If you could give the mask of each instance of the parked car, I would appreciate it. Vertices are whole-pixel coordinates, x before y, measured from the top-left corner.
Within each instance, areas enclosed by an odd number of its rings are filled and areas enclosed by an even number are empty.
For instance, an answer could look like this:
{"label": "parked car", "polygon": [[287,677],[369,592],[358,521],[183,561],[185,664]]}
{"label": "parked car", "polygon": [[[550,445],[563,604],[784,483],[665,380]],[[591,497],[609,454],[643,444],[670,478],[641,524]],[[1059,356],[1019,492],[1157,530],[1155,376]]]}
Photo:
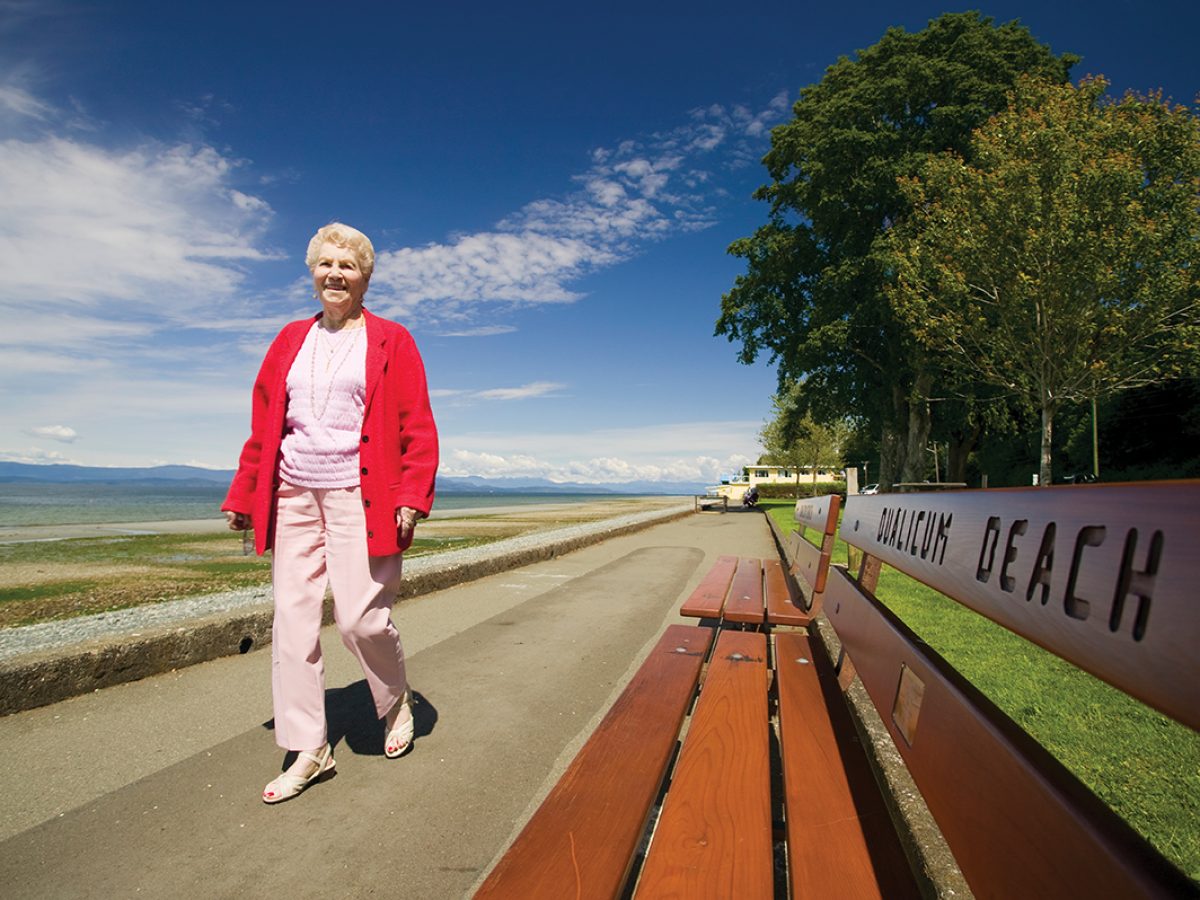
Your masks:
{"label": "parked car", "polygon": [[879,484],[876,483],[865,486],[859,493],[863,495],[874,495],[879,493]]}

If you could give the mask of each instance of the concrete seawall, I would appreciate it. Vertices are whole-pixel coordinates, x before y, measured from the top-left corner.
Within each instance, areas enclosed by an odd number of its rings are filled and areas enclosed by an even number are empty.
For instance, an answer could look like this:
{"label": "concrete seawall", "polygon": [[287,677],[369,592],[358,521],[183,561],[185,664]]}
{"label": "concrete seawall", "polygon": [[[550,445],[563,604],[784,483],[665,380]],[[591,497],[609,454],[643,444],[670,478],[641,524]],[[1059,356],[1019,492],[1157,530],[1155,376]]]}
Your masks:
{"label": "concrete seawall", "polygon": [[[271,595],[268,587],[215,594],[43,624],[0,630],[0,716],[39,707],[92,691],[267,646],[271,637]],[[694,513],[691,500],[680,504],[503,540],[473,548],[436,554],[406,561],[400,601],[554,557],[616,536],[620,536]],[[327,603],[326,624],[332,621],[332,609]]]}

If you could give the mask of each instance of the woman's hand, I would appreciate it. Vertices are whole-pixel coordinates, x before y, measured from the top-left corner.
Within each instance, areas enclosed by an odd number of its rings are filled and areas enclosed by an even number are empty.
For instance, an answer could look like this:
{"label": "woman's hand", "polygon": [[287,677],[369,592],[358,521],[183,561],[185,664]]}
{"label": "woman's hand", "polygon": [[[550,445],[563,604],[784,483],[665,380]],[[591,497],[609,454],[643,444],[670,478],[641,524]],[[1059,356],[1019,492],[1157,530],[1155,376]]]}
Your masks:
{"label": "woman's hand", "polygon": [[242,531],[252,529],[253,527],[251,514],[245,513],[240,513],[227,510],[224,513],[229,529],[235,531]]}
{"label": "woman's hand", "polygon": [[401,507],[396,510],[396,523],[398,528],[399,538],[401,542],[407,541],[412,534],[417,520],[420,516],[417,510],[409,507]]}

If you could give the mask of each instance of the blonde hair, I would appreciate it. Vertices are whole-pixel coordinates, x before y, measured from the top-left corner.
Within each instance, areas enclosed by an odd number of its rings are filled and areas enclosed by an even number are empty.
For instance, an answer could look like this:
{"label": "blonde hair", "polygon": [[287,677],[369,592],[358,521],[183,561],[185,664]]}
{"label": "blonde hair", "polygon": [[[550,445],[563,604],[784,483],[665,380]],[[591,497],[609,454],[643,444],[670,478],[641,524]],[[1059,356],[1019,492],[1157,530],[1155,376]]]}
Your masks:
{"label": "blonde hair", "polygon": [[364,276],[369,280],[374,268],[375,252],[372,244],[365,234],[350,226],[337,222],[331,222],[318,230],[308,244],[305,261],[310,271],[314,269],[318,260],[321,247],[326,243],[351,250],[354,254]]}

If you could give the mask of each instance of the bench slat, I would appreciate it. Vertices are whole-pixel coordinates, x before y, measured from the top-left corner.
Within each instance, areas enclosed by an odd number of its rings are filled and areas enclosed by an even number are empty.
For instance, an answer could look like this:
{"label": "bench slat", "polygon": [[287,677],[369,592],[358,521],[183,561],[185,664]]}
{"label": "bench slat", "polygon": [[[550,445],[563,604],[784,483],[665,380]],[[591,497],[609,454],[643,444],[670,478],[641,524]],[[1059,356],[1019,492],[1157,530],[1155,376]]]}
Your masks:
{"label": "bench slat", "polygon": [[749,624],[761,624],[764,620],[764,604],[761,562],[755,558],[741,558],[738,563],[737,569],[730,587],[724,610],[724,618],[728,621]]}
{"label": "bench slat", "polygon": [[847,504],[840,531],[845,540],[1196,730],[1200,730],[1200,620],[1196,610],[1196,588],[1200,581],[1200,480],[1179,482],[1076,486],[853,497]]}
{"label": "bench slat", "polygon": [[800,537],[796,544],[795,561],[792,568],[793,574],[804,579],[811,588],[814,594],[819,594],[824,591],[827,570],[832,554]]}
{"label": "bench slat", "polygon": [[543,898],[557,900],[562,897],[609,898],[617,896],[625,882],[634,853],[677,742],[679,729],[692,698],[713,633],[710,627],[671,625],[551,792],[475,895],[479,898]]}
{"label": "bench slat", "polygon": [[793,897],[916,898],[919,893],[886,806],[847,709],[833,668],[820,643],[796,632],[776,635],[776,679],[778,687],[781,752],[786,805],[790,879]]}
{"label": "bench slat", "polygon": [[1024,897],[1092,897],[1191,896],[1191,884],[1060,764],[878,602],[863,592],[842,567],[833,567],[827,588],[824,610],[828,616],[972,888],[981,895]]}
{"label": "bench slat", "polygon": [[680,615],[687,617],[702,618],[719,618],[738,563],[738,557],[722,555],[717,561],[680,609]]}
{"label": "bench slat", "polygon": [[792,589],[779,560],[763,560],[763,568],[768,624],[775,625],[806,626],[811,622],[812,617],[810,613],[803,609]]}
{"label": "bench slat", "polygon": [[838,517],[841,501],[840,495],[834,494],[817,497],[797,499],[794,515],[795,520],[804,527],[812,529],[822,536],[832,534],[836,531]]}
{"label": "bench slat", "polygon": [[773,861],[771,828],[766,650],[766,636],[748,632],[722,632],[713,655],[637,889],[637,897],[738,898],[773,898]]}

